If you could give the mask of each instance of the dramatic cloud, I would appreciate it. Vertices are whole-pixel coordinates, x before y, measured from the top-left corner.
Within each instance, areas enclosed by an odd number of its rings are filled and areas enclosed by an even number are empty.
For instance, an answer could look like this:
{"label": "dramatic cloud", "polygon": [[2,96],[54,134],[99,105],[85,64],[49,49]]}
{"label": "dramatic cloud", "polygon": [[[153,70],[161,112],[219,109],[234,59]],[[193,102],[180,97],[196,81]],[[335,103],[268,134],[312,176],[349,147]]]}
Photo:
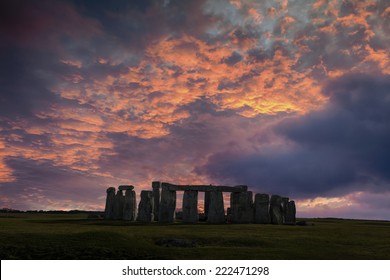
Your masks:
{"label": "dramatic cloud", "polygon": [[[162,180],[184,183],[246,183],[259,190],[287,194],[301,202],[303,208],[326,214],[327,210],[308,200],[331,204],[349,197],[357,202],[361,196],[388,192],[388,117],[387,113],[389,80],[390,10],[386,1],[313,0],[304,2],[281,0],[253,1],[246,0],[158,1],[40,1],[36,3],[21,1],[2,1],[0,5],[0,184],[1,206],[20,208],[98,208],[103,206],[105,187],[125,183],[134,184],[138,190],[150,188],[150,180]],[[338,212],[350,213],[347,206]],[[28,185],[30,196],[22,185]]]}
{"label": "dramatic cloud", "polygon": [[269,133],[273,133],[275,137],[281,138],[279,145],[275,145],[275,140],[271,144],[259,142],[252,145],[257,145],[257,149],[249,149],[244,153],[229,150],[212,155],[206,165],[196,168],[199,174],[205,173],[217,179],[233,183],[240,182],[254,186],[261,190],[302,196],[346,194],[352,190],[359,191],[390,191],[390,177],[388,171],[390,167],[390,150],[388,146],[390,139],[390,90],[390,76],[384,76],[374,77],[360,74],[344,76],[329,83],[324,90],[325,95],[329,96],[329,103],[321,110],[308,113],[303,116],[286,118],[274,125]]}
{"label": "dramatic cloud", "polygon": [[0,197],[0,202],[5,205],[10,204],[18,208],[54,210],[59,209],[69,210],[77,208],[82,209],[102,209],[99,201],[105,197],[101,190],[109,182],[98,177],[85,172],[70,170],[64,167],[59,168],[49,161],[40,161],[16,158],[8,158],[6,162],[10,167],[18,171],[14,173],[16,178],[16,182],[2,184],[2,191],[8,195]]}

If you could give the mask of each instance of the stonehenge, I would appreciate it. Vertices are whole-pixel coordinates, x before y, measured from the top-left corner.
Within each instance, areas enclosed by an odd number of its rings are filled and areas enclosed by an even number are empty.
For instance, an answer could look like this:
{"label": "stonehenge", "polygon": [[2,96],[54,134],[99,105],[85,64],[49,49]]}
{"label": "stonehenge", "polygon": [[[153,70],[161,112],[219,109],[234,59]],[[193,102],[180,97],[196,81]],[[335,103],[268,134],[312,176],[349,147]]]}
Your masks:
{"label": "stonehenge", "polygon": [[158,221],[159,214],[160,196],[160,192],[161,184],[159,181],[155,181],[153,182],[152,183],[152,187],[154,203],[154,221]]}
{"label": "stonehenge", "polygon": [[138,213],[138,221],[143,222],[150,222],[154,221],[154,205],[153,192],[151,191],[147,191],[143,190],[142,192],[141,190],[141,199],[139,204]]}
{"label": "stonehenge", "polygon": [[225,222],[224,203],[223,199],[223,195],[221,191],[210,191],[209,198],[209,204],[207,222],[210,223],[223,223]]}
{"label": "stonehenge", "polygon": [[[204,218],[207,223],[218,224],[229,222],[230,223],[244,224],[248,223],[286,225],[295,225],[296,221],[296,207],[294,201],[290,201],[288,197],[283,197],[278,195],[260,194],[254,194],[244,185],[233,186],[195,185],[177,185],[164,182],[154,181],[152,184],[152,190],[142,190],[140,194],[140,199],[137,212],[136,195],[133,185],[119,185],[117,193],[115,187],[110,187],[106,190],[105,219],[110,220],[138,221],[145,223],[157,222],[162,223],[174,223],[176,220],[176,206],[177,192],[182,192],[183,196],[182,201],[182,211],[177,219],[182,219],[183,223],[195,223],[199,222],[198,201],[199,192],[204,192]],[[230,205],[226,216],[225,209],[224,193],[230,193]]]}
{"label": "stonehenge", "polygon": [[105,215],[106,219],[113,219],[114,217],[114,213],[115,195],[115,188],[113,187],[109,187],[106,192],[107,192],[106,202],[105,209]]}
{"label": "stonehenge", "polygon": [[291,225],[295,225],[296,223],[296,209],[295,202],[293,201],[289,201],[287,205],[285,218],[284,223],[284,224]]}
{"label": "stonehenge", "polygon": [[269,208],[270,198],[268,194],[257,194],[255,195],[254,210],[254,222],[260,224],[269,224],[271,220],[270,219],[270,215]]}
{"label": "stonehenge", "polygon": [[137,213],[136,197],[136,193],[131,188],[130,190],[126,190],[124,204],[123,216],[123,220],[130,221],[134,221],[136,218]]}
{"label": "stonehenge", "polygon": [[186,223],[195,223],[199,220],[198,209],[198,191],[192,190],[186,190],[185,192],[184,190],[183,200],[183,204],[182,208],[183,214],[183,222]]}
{"label": "stonehenge", "polygon": [[272,195],[270,201],[270,215],[271,223],[274,224],[283,224],[282,207],[282,197],[281,197],[278,195]]}
{"label": "stonehenge", "polygon": [[113,218],[117,220],[119,220],[123,218],[124,202],[123,190],[119,190],[118,191],[115,196],[114,200],[113,209]]}
{"label": "stonehenge", "polygon": [[231,217],[231,222],[234,223],[253,223],[254,221],[253,201],[253,197],[252,192],[248,191],[244,192],[232,192],[231,195],[230,199]]}
{"label": "stonehenge", "polygon": [[207,221],[208,216],[208,212],[210,201],[210,192],[205,192],[204,195],[204,216]]}
{"label": "stonehenge", "polygon": [[176,191],[172,191],[167,188],[164,187],[164,183],[162,183],[162,188],[160,201],[159,210],[159,215],[158,222],[163,223],[173,223],[175,219],[176,199]]}

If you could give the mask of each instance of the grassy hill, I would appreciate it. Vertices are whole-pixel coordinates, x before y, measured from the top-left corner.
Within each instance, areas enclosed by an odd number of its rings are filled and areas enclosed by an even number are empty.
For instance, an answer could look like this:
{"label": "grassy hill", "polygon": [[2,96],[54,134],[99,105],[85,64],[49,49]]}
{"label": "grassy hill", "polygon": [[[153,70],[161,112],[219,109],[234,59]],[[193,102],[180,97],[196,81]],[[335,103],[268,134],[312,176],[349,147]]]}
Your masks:
{"label": "grassy hill", "polygon": [[[286,226],[250,224],[244,225],[233,224],[211,225],[204,223],[193,225],[187,225],[180,223],[169,225],[130,223],[119,221],[111,221],[88,219],[86,214],[8,213],[0,213],[0,259],[7,259],[390,259],[390,222],[380,221],[329,219],[300,219],[308,222],[309,226]],[[169,244],[170,239],[184,244]]]}

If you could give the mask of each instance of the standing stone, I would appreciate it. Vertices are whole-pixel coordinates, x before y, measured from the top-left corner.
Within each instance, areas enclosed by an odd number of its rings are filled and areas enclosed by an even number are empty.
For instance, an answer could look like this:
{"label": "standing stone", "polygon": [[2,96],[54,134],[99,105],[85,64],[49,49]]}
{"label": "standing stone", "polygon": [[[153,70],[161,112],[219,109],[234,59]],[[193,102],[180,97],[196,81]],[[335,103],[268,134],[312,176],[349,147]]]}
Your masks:
{"label": "standing stone", "polygon": [[204,194],[204,217],[207,222],[208,215],[208,211],[210,202],[210,192],[208,191],[207,190]]}
{"label": "standing stone", "polygon": [[154,181],[153,183],[152,181],[152,186],[154,202],[154,220],[157,221],[158,221],[159,214],[160,198],[160,193],[161,183],[158,181]]}
{"label": "standing stone", "polygon": [[270,198],[268,194],[256,194],[255,197],[255,201],[254,205],[255,211],[255,223],[260,224],[269,224],[270,222],[270,215],[269,208]]}
{"label": "standing stone", "polygon": [[153,192],[151,191],[141,191],[141,199],[139,205],[138,216],[138,220],[141,222],[151,222],[154,220],[153,215],[154,205]]}
{"label": "standing stone", "polygon": [[244,192],[241,192],[231,193],[230,201],[231,215],[231,222],[234,223],[253,223],[254,217],[253,200],[253,196],[252,192],[248,191]]}
{"label": "standing stone", "polygon": [[231,215],[232,217],[231,208],[229,207],[227,207],[226,212],[226,221],[227,223],[231,223],[232,218]]}
{"label": "standing stone", "polygon": [[123,219],[124,200],[123,191],[121,190],[119,190],[116,195],[115,197],[114,204],[114,219],[120,220]]}
{"label": "standing stone", "polygon": [[107,193],[105,209],[105,219],[114,219],[114,212],[115,194],[115,188],[113,187],[109,187],[106,191]]}
{"label": "standing stone", "polygon": [[287,207],[289,200],[289,198],[287,197],[282,197],[281,209],[282,213],[282,218],[283,224],[285,224],[287,212]]}
{"label": "standing stone", "polygon": [[221,191],[210,191],[209,194],[210,198],[209,200],[208,215],[207,222],[212,223],[223,223],[225,222],[224,203],[223,199],[223,195]]}
{"label": "standing stone", "polygon": [[123,215],[123,219],[127,221],[135,221],[136,219],[136,195],[135,191],[131,190],[126,190],[125,194],[124,203]]}
{"label": "standing stone", "polygon": [[296,209],[295,202],[293,201],[289,201],[286,208],[286,216],[284,224],[293,225],[295,225],[296,221]]}
{"label": "standing stone", "polygon": [[185,192],[184,190],[183,200],[183,204],[182,208],[183,212],[183,222],[186,223],[194,223],[198,222],[199,218],[198,213],[198,191],[186,190]]}
{"label": "standing stone", "polygon": [[173,223],[175,219],[176,199],[176,191],[170,191],[166,188],[164,187],[164,183],[162,183],[162,187],[160,204],[159,211],[159,217],[158,221],[161,223]]}
{"label": "standing stone", "polygon": [[281,224],[283,223],[282,208],[282,198],[278,195],[273,195],[271,196],[270,205],[270,211],[271,223],[274,224]]}

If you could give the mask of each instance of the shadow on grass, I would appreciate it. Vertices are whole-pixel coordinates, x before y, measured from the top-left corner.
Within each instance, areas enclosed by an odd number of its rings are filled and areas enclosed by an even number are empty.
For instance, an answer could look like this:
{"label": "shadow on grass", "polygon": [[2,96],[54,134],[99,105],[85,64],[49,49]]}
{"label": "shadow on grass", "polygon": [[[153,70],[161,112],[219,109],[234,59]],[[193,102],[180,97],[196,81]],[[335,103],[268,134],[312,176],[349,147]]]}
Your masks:
{"label": "shadow on grass", "polygon": [[[23,219],[2,219],[0,230],[0,259],[7,259],[390,259],[390,236],[388,232],[390,222],[325,219],[312,219],[307,221],[314,222],[316,226],[304,227],[292,227],[272,225],[244,224],[210,224],[202,222],[195,225],[181,223],[165,224],[99,220],[100,219],[87,219],[85,215],[72,216],[56,215],[22,215]],[[155,244],[160,239],[182,239],[195,242],[196,246],[191,248],[165,247]]]}
{"label": "shadow on grass", "polygon": [[[10,245],[4,244],[0,245],[0,259],[93,259],[157,259],[156,254],[144,249],[149,244],[138,244],[138,246],[133,246],[136,240],[132,242],[119,233],[107,232],[86,232],[74,234],[15,234],[7,236],[3,234],[1,239],[9,240]],[[12,242],[12,240],[17,240],[20,242]]]}
{"label": "shadow on grass", "polygon": [[[209,227],[211,226],[216,227],[237,226],[237,224],[226,223],[224,224],[215,224],[204,222],[199,222],[195,224],[179,222],[171,223],[157,223],[159,222],[146,223],[130,221],[128,222],[120,220],[115,220],[81,219],[51,219],[45,220],[39,219],[41,220],[28,220],[27,222],[31,223],[44,224],[64,224],[87,225],[112,226],[132,226],[136,227],[140,226],[145,227],[163,227],[161,226],[168,227],[194,227],[192,226]],[[274,224],[269,226],[275,226]]]}

